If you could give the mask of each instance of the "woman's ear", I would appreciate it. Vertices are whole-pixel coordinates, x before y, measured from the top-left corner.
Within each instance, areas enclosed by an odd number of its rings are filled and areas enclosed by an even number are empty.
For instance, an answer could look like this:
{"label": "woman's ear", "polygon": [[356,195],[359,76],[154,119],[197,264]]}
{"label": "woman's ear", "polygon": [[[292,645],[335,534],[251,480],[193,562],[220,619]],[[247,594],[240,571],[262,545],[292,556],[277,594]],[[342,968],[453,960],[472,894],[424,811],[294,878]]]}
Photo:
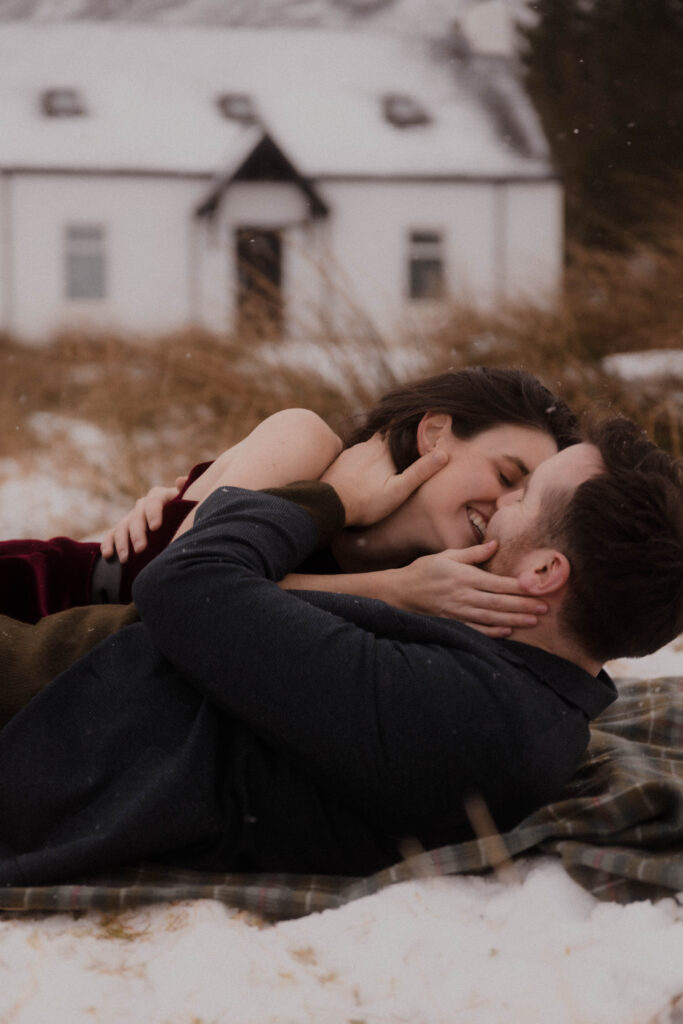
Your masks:
{"label": "woman's ear", "polygon": [[436,446],[440,438],[450,433],[452,429],[452,423],[451,416],[447,414],[428,412],[422,418],[418,425],[416,438],[419,455],[424,455],[433,450]]}

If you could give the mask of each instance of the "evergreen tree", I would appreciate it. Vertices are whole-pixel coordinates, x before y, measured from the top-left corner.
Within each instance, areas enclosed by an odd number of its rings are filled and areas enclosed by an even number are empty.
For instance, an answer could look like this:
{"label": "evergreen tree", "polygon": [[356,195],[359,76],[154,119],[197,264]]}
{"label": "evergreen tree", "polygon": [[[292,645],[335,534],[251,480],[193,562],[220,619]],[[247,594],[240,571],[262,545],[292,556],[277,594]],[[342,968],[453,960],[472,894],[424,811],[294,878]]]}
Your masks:
{"label": "evergreen tree", "polygon": [[546,129],[555,160],[566,186],[568,234],[575,241],[612,248],[627,248],[638,238],[647,237],[665,207],[681,199],[683,144],[683,0],[539,0],[529,3],[535,22],[520,30],[527,85]]}

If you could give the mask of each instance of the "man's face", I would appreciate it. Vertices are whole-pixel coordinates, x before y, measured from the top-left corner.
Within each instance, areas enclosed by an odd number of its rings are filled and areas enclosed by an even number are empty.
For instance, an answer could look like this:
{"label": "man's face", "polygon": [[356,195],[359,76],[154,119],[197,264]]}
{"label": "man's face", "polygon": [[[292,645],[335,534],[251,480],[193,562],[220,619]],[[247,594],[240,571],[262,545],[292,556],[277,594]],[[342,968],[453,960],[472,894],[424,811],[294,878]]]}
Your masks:
{"label": "man's face", "polygon": [[486,540],[496,539],[499,545],[495,555],[486,563],[485,568],[500,575],[517,575],[524,567],[524,556],[535,548],[543,545],[543,538],[539,536],[543,512],[551,495],[565,492],[567,503],[578,486],[586,480],[603,472],[604,466],[599,451],[594,445],[582,443],[570,447],[556,454],[539,465],[528,477],[523,487],[498,499],[496,511],[490,519],[486,533]]}

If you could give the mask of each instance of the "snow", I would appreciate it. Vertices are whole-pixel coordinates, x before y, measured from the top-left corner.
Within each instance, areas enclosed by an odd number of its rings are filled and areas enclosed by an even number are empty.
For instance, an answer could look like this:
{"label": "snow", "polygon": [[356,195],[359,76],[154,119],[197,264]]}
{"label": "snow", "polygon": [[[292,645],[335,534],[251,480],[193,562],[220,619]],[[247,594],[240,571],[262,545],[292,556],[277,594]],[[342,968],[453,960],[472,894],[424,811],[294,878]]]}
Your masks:
{"label": "snow", "polygon": [[66,1021],[70,1024],[134,1022],[177,1024],[192,1021],[249,1024],[453,1024],[546,1024],[674,1024],[668,1010],[683,991],[683,908],[670,899],[619,906],[599,904],[566,876],[559,864],[547,858],[522,864],[523,882],[513,886],[492,878],[453,878],[406,882],[340,909],[270,926],[209,900],[128,911],[114,918],[92,912],[74,921],[70,915],[0,922],[0,1019],[25,1024]]}
{"label": "snow", "polygon": [[[409,38],[369,32],[313,29],[230,29],[219,27],[132,24],[120,22],[0,22],[0,168],[146,172],[207,176],[220,175],[244,149],[245,126],[224,120],[216,107],[216,98],[227,91],[250,94],[267,129],[302,173],[317,178],[333,175],[414,175],[547,178],[551,173],[539,128],[519,90],[514,93],[514,105],[536,156],[525,156],[504,141],[480,97],[476,73],[459,71],[453,61],[435,59],[422,35]],[[432,123],[408,129],[395,128],[383,119],[380,97],[392,93],[409,93],[431,113]],[[45,117],[40,110],[40,94],[56,86],[78,90],[87,108],[83,117]]]}
{"label": "snow", "polygon": [[[23,458],[0,458],[0,538],[46,537],[65,535],[83,537],[100,527],[102,523],[113,523],[128,510],[129,505],[118,492],[112,473],[119,447],[123,442],[113,434],[108,435],[95,424],[64,414],[37,412],[27,418],[24,428],[42,447]],[[94,480],[99,482],[99,486],[93,487]]]}
{"label": "snow", "polygon": [[604,370],[628,381],[639,380],[650,377],[663,377],[679,381],[683,380],[683,349],[667,349],[657,350],[653,349],[646,352],[618,353],[605,357],[602,361],[602,366]]}
{"label": "snow", "polygon": [[[0,459],[0,474],[7,477],[2,485],[1,534],[3,538],[43,537],[69,534],[69,524],[77,522],[82,524],[79,529],[79,537],[89,533],[100,523],[117,514],[123,514],[128,510],[124,507],[116,507],[115,513],[110,501],[104,498],[93,497],[89,487],[64,482],[47,457],[37,458],[34,470],[21,473],[19,463],[12,459]],[[44,525],[47,521],[50,525],[45,532]]]}
{"label": "snow", "polygon": [[385,32],[406,37],[418,35],[436,38],[443,37],[457,19],[475,44],[486,52],[507,53],[513,41],[509,38],[509,24],[526,13],[525,0],[443,0],[306,0],[200,0],[98,0],[3,0],[0,10],[1,19],[29,18],[38,21],[78,19],[212,25],[230,27],[344,28]]}
{"label": "snow", "polygon": [[646,657],[630,659],[626,658],[610,662],[609,669],[614,678],[656,678],[660,676],[674,676],[683,673],[683,636],[679,638],[658,651]]}

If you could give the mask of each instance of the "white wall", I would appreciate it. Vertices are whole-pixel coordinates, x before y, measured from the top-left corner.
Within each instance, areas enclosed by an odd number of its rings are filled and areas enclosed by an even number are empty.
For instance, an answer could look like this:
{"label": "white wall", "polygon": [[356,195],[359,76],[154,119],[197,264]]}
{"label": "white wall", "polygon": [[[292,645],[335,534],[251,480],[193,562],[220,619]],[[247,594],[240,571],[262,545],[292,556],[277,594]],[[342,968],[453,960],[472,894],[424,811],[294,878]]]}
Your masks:
{"label": "white wall", "polygon": [[499,208],[494,185],[462,182],[410,183],[359,182],[355,183],[328,183],[323,191],[333,210],[331,232],[339,293],[337,308],[340,315],[345,301],[365,309],[378,330],[389,334],[400,326],[419,325],[425,312],[435,314],[434,304],[419,300],[409,300],[407,276],[410,232],[414,230],[436,230],[442,234],[447,288],[452,301],[492,304],[500,290],[498,247],[503,240],[495,220]]}
{"label": "white wall", "polygon": [[[194,322],[218,331],[230,330],[234,325],[236,282],[234,231],[245,226],[281,229],[283,240],[283,285],[287,331],[299,335],[328,322],[342,333],[364,316],[385,336],[419,327],[443,312],[442,305],[407,298],[409,239],[411,230],[437,230],[442,236],[449,300],[491,305],[503,296],[545,299],[560,281],[562,266],[562,200],[560,187],[553,183],[499,185],[467,182],[402,183],[377,181],[326,182],[318,187],[330,206],[330,217],[311,222],[304,195],[294,183],[237,182],[227,190],[215,218],[197,222],[193,212],[206,194],[207,183],[199,180],[105,176],[17,175],[0,177],[0,327],[39,342],[61,326],[79,323],[146,334],[177,329]],[[64,229],[67,224],[100,223],[107,229],[108,289],[105,301],[65,300]]]}
{"label": "white wall", "polygon": [[557,183],[515,183],[437,182],[431,183],[327,182],[323,190],[332,210],[330,265],[334,267],[336,321],[343,321],[345,308],[362,308],[379,331],[391,337],[392,331],[416,328],[442,314],[444,305],[409,299],[407,275],[410,231],[423,229],[442,233],[448,301],[490,307],[503,298],[527,294],[543,299],[559,284],[562,268],[562,193]]}
{"label": "white wall", "polygon": [[[3,327],[31,340],[40,341],[59,327],[82,324],[140,332],[167,331],[184,325],[191,320],[191,247],[189,243],[192,211],[207,186],[196,180],[72,175],[16,174],[11,179],[11,241],[0,260],[7,281],[11,281],[12,299],[3,303]],[[64,229],[68,224],[99,223],[106,229],[107,292],[105,300],[72,301],[65,298]]]}
{"label": "white wall", "polygon": [[7,329],[11,320],[11,314],[13,297],[11,256],[12,252],[12,181],[11,176],[0,172],[0,329]]}
{"label": "white wall", "polygon": [[506,230],[505,248],[504,293],[509,297],[543,303],[550,301],[560,285],[563,272],[564,230],[563,191],[557,182],[513,184],[505,186]]}

